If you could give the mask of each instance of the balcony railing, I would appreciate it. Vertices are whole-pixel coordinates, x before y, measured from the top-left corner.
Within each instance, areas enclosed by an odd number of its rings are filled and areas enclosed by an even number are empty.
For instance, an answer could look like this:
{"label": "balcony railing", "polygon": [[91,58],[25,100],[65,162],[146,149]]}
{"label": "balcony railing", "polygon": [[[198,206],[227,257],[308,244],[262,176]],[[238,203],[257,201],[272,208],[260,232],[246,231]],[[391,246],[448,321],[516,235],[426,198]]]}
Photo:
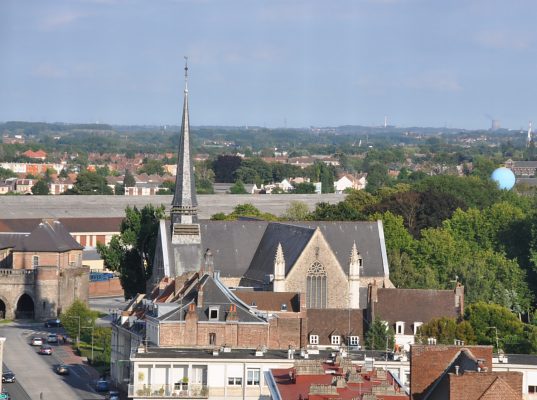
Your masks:
{"label": "balcony railing", "polygon": [[160,384],[139,384],[135,385],[129,384],[128,393],[129,398],[135,399],[139,397],[148,398],[160,398],[197,399],[208,398],[209,391],[207,386],[192,384],[179,383],[170,385]]}

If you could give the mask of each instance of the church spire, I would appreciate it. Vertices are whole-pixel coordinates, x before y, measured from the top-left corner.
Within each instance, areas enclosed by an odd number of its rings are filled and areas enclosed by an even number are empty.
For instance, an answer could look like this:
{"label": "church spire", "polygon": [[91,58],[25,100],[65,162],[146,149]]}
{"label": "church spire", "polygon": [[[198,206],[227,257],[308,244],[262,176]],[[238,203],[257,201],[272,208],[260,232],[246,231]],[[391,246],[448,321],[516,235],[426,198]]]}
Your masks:
{"label": "church spire", "polygon": [[184,101],[182,120],[178,152],[176,180],[176,185],[171,210],[171,219],[172,224],[191,224],[197,222],[197,203],[195,187],[195,182],[190,150],[190,131],[188,101],[188,70],[187,57],[185,57],[185,78]]}

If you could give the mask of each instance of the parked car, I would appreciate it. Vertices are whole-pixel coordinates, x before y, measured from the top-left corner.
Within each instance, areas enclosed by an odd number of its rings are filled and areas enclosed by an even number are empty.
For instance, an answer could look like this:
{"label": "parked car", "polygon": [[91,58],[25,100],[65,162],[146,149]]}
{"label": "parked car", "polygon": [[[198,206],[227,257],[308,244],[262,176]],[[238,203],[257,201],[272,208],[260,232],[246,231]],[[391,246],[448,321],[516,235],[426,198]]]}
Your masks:
{"label": "parked car", "polygon": [[5,383],[11,383],[15,382],[15,374],[11,371],[5,371],[7,372],[3,372],[2,378],[2,382]]}
{"label": "parked car", "polygon": [[53,351],[51,346],[49,345],[42,345],[39,351],[39,354],[46,355],[52,355],[52,353]]}
{"label": "parked car", "polygon": [[62,327],[61,321],[58,319],[50,319],[46,321],[44,325],[48,328],[57,327]]}
{"label": "parked car", "polygon": [[110,391],[106,398],[108,400],[118,400],[120,399],[118,391]]}
{"label": "parked car", "polygon": [[58,335],[56,334],[49,334],[47,338],[47,343],[58,343]]}
{"label": "parked car", "polygon": [[42,346],[43,344],[43,338],[39,337],[33,337],[31,341],[31,345],[34,346]]}
{"label": "parked car", "polygon": [[70,371],[69,366],[64,364],[60,364],[55,368],[55,372],[60,375],[69,375]]}
{"label": "parked car", "polygon": [[96,391],[99,392],[107,392],[109,389],[109,385],[107,380],[103,379],[99,379],[96,384]]}

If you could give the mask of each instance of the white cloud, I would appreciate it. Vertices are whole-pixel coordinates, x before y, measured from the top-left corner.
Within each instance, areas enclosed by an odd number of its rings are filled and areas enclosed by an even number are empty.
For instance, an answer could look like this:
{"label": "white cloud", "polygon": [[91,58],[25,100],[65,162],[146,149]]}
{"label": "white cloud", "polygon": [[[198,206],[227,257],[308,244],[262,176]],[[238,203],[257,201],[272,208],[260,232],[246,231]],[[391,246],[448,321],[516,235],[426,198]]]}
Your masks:
{"label": "white cloud", "polygon": [[44,63],[36,66],[32,71],[32,75],[36,77],[43,78],[52,79],[56,79],[65,77],[65,71],[57,66],[49,63]]}
{"label": "white cloud", "polygon": [[67,26],[71,25],[77,21],[81,18],[86,16],[86,14],[79,12],[69,10],[63,11],[52,14],[47,15],[40,21],[39,26],[42,30],[47,31],[51,31]]}
{"label": "white cloud", "polygon": [[489,48],[498,49],[525,50],[532,45],[532,38],[527,34],[520,32],[512,32],[495,30],[493,31],[483,31],[479,32],[475,35],[474,40],[478,45]]}

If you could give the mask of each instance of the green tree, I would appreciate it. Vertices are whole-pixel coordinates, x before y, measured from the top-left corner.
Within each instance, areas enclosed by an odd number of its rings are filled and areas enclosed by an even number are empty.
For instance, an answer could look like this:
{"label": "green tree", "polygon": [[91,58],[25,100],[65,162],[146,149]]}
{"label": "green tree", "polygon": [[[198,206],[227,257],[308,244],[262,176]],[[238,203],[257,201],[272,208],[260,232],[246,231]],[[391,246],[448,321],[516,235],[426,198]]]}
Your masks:
{"label": "green tree", "polygon": [[237,169],[241,166],[242,160],[240,157],[231,155],[219,155],[216,160],[213,161],[212,168],[215,174],[215,181],[220,183],[235,182],[235,173]]}
{"label": "green tree", "polygon": [[469,322],[475,332],[478,344],[487,345],[494,345],[496,348],[496,334],[498,339],[499,347],[505,351],[517,351],[517,347],[523,342],[524,336],[524,324],[508,309],[499,305],[482,302],[478,302],[467,307],[466,306],[464,319]]}
{"label": "green tree", "polygon": [[106,178],[94,172],[84,171],[79,173],[75,182],[72,189],[67,190],[64,194],[87,195],[109,195],[113,194],[112,188],[109,187],[107,183]]}
{"label": "green tree", "polygon": [[231,194],[247,194],[244,184],[241,180],[237,180],[233,186],[231,186],[229,190]]}
{"label": "green tree", "polygon": [[291,201],[283,216],[286,219],[292,221],[303,221],[307,219],[310,213],[308,206],[306,203],[299,201]]}
{"label": "green tree", "polygon": [[77,299],[72,304],[69,308],[61,313],[59,318],[68,335],[73,338],[77,338],[80,331],[80,339],[84,339],[88,333],[80,328],[84,326],[94,326],[96,318],[98,317],[98,313],[89,309],[85,303]]}
{"label": "green tree", "polygon": [[366,333],[366,348],[373,350],[384,350],[388,351],[393,349],[395,343],[394,336],[394,332],[392,328],[388,327],[386,323],[381,320],[380,318],[376,318],[370,325]]}
{"label": "green tree", "polygon": [[347,203],[343,202],[340,202],[336,204],[332,204],[324,202],[316,203],[316,208],[310,215],[309,219],[319,221],[347,221],[360,220],[361,214],[353,208]]}
{"label": "green tree", "polygon": [[31,188],[32,194],[37,195],[48,195],[49,193],[49,187],[46,181],[41,179],[40,178]]}
{"label": "green tree", "polygon": [[138,170],[138,173],[145,173],[149,175],[152,175],[157,174],[161,176],[165,174],[164,173],[163,163],[161,160],[144,158],[143,162],[143,166]]}
{"label": "green tree", "polygon": [[124,187],[133,187],[136,185],[136,181],[132,173],[127,169],[125,172],[123,182]]}
{"label": "green tree", "polygon": [[126,207],[126,216],[122,222],[119,235],[114,235],[108,245],[98,244],[97,249],[107,267],[112,270],[120,272],[120,280],[125,293],[125,297],[130,298],[139,293],[145,293],[147,279],[151,276],[159,222],[164,216],[165,206],[155,207],[151,205],[147,205],[142,209]]}
{"label": "green tree", "polygon": [[472,325],[467,321],[462,321],[458,322],[455,318],[441,317],[433,319],[420,327],[417,339],[418,343],[427,343],[427,338],[433,337],[437,339],[437,343],[440,344],[452,345],[455,340],[462,340],[467,345],[476,344],[476,337]]}
{"label": "green tree", "polygon": [[292,193],[297,194],[314,194],[315,192],[315,186],[313,183],[307,182],[304,182],[300,183],[294,184],[294,189],[293,187]]}
{"label": "green tree", "polygon": [[2,167],[0,167],[0,179],[3,180],[14,177],[17,177],[17,174],[10,170]]}
{"label": "green tree", "polygon": [[117,182],[114,186],[114,194],[117,195],[124,195],[125,193],[125,188],[124,184],[118,183]]}
{"label": "green tree", "polygon": [[67,178],[68,176],[68,172],[66,168],[62,168],[62,169],[59,174],[59,177],[62,178]]}

